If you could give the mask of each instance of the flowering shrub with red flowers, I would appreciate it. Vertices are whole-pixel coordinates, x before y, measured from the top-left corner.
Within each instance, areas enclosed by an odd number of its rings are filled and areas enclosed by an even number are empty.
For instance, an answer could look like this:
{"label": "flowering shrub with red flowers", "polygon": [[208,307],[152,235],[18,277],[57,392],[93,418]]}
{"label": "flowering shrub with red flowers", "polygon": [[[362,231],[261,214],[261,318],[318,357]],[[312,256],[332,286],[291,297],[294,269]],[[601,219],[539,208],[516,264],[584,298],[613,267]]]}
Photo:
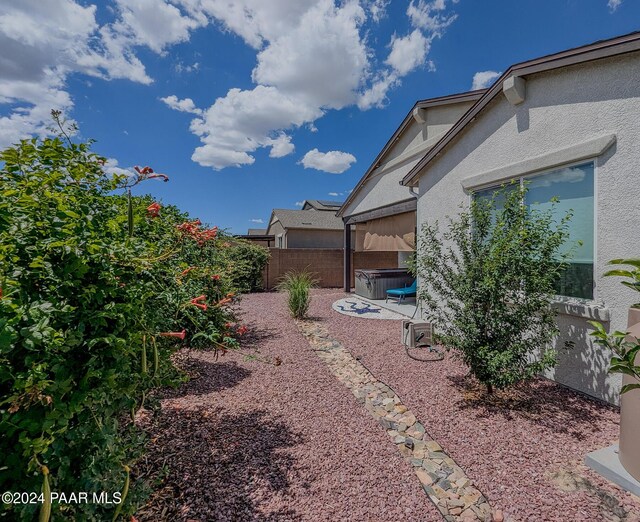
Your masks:
{"label": "flowering shrub with red flowers", "polygon": [[167,176],[139,166],[132,177],[105,175],[105,159],[91,152],[90,143],[74,144],[67,137],[24,141],[0,154],[0,316],[0,491],[84,491],[129,492],[117,511],[109,505],[44,503],[3,505],[0,515],[12,520],[33,520],[40,510],[41,520],[56,519],[81,520],[105,520],[133,513],[143,489],[136,479],[136,460],[144,450],[143,438],[130,419],[144,404],[153,388],[178,383],[184,378],[171,364],[170,356],[180,345],[223,351],[236,347],[244,332],[241,325],[230,330],[226,323],[238,324],[232,311],[237,287],[229,270],[229,256],[235,241],[218,229],[206,227],[170,205],[162,205],[147,196],[132,196],[132,189],[144,182],[169,181]]}

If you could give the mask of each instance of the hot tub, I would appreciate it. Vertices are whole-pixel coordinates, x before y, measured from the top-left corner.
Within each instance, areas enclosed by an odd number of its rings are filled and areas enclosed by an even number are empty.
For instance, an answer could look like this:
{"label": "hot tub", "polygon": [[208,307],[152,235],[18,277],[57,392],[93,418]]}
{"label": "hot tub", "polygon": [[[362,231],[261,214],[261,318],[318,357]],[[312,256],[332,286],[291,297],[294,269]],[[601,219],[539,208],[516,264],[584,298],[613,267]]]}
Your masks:
{"label": "hot tub", "polygon": [[361,269],[355,270],[355,293],[360,296],[370,299],[385,299],[387,290],[396,288],[400,288],[411,285],[414,279],[407,269],[397,268],[395,269]]}

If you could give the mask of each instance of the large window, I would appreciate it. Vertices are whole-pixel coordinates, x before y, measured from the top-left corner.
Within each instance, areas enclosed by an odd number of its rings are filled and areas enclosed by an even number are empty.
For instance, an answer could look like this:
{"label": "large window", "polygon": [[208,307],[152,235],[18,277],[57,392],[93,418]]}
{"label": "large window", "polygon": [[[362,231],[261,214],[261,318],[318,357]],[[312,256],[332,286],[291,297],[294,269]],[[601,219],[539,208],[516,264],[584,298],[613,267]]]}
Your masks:
{"label": "large window", "polygon": [[[528,190],[524,204],[533,209],[546,210],[552,206],[551,200],[555,197],[560,199],[555,211],[558,219],[571,209],[573,214],[569,227],[570,236],[566,248],[574,250],[568,267],[561,275],[555,285],[558,295],[589,299],[593,299],[594,247],[594,163],[590,162],[544,173],[520,178],[520,182],[527,182]],[[490,197],[496,188],[476,192],[475,197]]]}

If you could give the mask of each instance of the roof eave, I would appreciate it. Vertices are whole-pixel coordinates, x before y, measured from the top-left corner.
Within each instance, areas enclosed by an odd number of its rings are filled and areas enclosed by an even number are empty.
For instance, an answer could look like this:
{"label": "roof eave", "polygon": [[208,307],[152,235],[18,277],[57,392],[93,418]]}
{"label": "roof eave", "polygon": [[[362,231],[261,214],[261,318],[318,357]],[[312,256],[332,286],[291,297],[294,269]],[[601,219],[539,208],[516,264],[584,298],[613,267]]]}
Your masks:
{"label": "roof eave", "polygon": [[640,31],[608,40],[600,41],[583,46],[512,65],[494,83],[478,101],[460,118],[426,154],[402,180],[401,185],[415,187],[426,165],[436,158],[451,141],[502,91],[502,84],[509,76],[517,76],[522,77],[533,74],[614,56],[617,56],[640,50]]}

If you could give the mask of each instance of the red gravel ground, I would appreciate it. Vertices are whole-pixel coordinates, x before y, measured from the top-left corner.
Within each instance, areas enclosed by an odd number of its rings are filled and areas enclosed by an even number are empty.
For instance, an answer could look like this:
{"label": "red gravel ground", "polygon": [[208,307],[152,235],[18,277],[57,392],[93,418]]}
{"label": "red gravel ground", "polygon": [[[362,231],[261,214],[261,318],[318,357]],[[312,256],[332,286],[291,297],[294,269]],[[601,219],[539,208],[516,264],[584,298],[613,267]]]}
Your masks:
{"label": "red gravel ground", "polygon": [[[375,320],[340,315],[331,309],[331,304],[346,294],[336,290],[316,290],[310,313],[322,320],[333,336],[364,363],[376,377],[392,387],[425,426],[427,430],[468,474],[488,498],[492,507],[504,510],[506,520],[537,521],[555,521],[640,520],[640,500],[602,479],[581,464],[586,453],[610,444],[618,438],[619,416],[617,409],[589,399],[546,380],[539,380],[502,395],[488,403],[483,392],[469,380],[462,364],[448,356],[441,362],[422,363],[409,359],[400,343],[400,325],[398,321]],[[371,451],[386,452],[389,445],[378,436],[377,448],[371,447]]]}
{"label": "red gravel ground", "polygon": [[[191,351],[188,367],[200,376],[175,391],[167,391],[161,400],[162,410],[149,429],[152,442],[144,472],[148,476],[164,475],[151,501],[136,516],[141,521],[177,520],[210,521],[436,521],[442,518],[422,490],[412,468],[400,455],[385,432],[355,399],[348,389],[338,382],[311,349],[288,315],[283,295],[268,293],[245,296],[240,304],[244,321],[256,335],[253,342],[264,358],[282,358],[280,367],[244,359],[239,355],[230,353],[216,361],[211,353]],[[332,300],[328,294],[317,299],[318,303]],[[353,335],[362,335],[360,323]]]}

